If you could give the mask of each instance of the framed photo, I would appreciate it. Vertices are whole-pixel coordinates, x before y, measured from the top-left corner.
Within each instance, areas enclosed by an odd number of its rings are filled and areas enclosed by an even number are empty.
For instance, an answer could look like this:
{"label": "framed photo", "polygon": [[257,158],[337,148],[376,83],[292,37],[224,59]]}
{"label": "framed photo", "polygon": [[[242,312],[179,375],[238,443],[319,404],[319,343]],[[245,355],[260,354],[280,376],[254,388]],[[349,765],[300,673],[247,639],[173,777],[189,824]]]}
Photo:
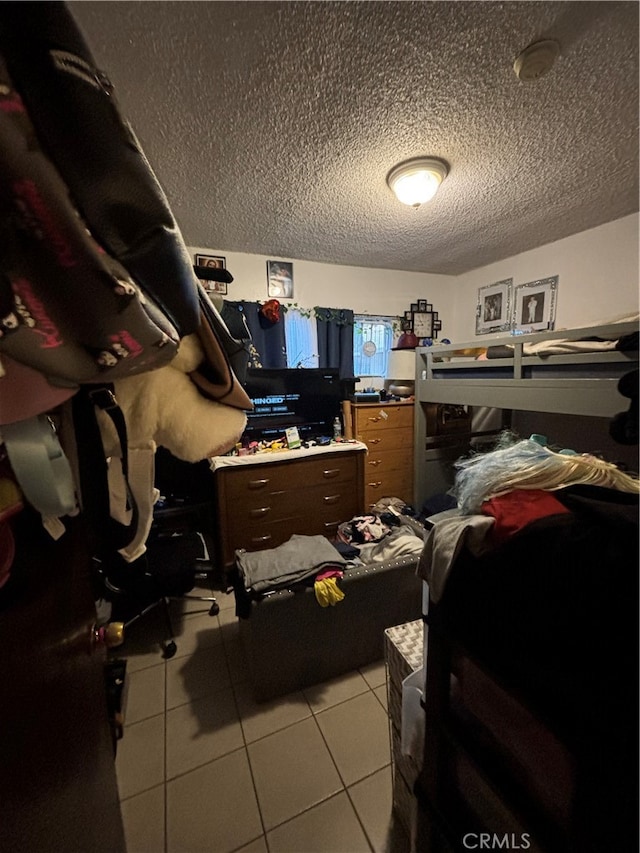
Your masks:
{"label": "framed photo", "polygon": [[[197,254],[195,256],[195,265],[219,269],[226,269],[226,258],[221,256],[216,256]],[[200,282],[208,293],[223,295],[227,295],[228,291],[226,282],[219,282],[200,279]]]}
{"label": "framed photo", "polygon": [[293,298],[293,263],[280,261],[270,260],[267,262],[268,298]]}
{"label": "framed photo", "polygon": [[427,300],[418,300],[417,307],[416,311],[422,313],[431,312],[433,305],[429,304]]}
{"label": "framed photo", "polygon": [[516,286],[514,292],[513,319],[513,329],[522,332],[529,332],[553,330],[555,325],[556,302],[559,276],[553,276]]}
{"label": "framed photo", "polygon": [[434,313],[431,311],[417,311],[413,313],[412,322],[413,332],[418,339],[431,338],[434,336]]}
{"label": "framed photo", "polygon": [[510,330],[512,321],[511,304],[513,279],[509,278],[478,289],[478,299],[476,313],[476,335]]}

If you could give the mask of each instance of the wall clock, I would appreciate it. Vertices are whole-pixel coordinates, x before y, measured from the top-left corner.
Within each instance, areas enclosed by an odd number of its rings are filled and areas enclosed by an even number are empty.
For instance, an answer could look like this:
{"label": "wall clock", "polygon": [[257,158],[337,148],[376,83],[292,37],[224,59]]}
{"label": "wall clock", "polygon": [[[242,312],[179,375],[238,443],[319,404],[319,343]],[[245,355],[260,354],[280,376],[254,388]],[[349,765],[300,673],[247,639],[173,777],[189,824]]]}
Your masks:
{"label": "wall clock", "polygon": [[[423,298],[411,304],[410,311],[405,311],[404,316],[404,320],[400,324],[409,322],[410,329],[420,341],[436,338],[438,333],[442,328],[442,323],[438,318],[438,312],[433,310],[433,305]],[[404,325],[402,325],[403,332],[405,330]]]}
{"label": "wall clock", "polygon": [[413,332],[419,339],[430,338],[434,336],[434,311],[417,311],[413,313],[412,318]]}

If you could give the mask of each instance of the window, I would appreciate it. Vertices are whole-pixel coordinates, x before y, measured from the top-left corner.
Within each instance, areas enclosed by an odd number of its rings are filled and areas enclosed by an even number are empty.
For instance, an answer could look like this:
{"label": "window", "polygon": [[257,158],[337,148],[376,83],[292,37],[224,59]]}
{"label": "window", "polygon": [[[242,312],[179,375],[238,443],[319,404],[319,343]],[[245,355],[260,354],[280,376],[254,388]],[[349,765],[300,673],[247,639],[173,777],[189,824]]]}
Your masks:
{"label": "window", "polygon": [[[386,377],[388,354],[394,343],[394,324],[399,325],[399,318],[385,316],[355,315],[354,320],[353,348],[354,356],[354,375],[360,377],[374,376]],[[314,315],[308,316],[297,309],[289,308],[284,315],[287,364],[289,368],[304,367],[315,368],[319,366],[317,323]]]}
{"label": "window", "polygon": [[300,367],[317,368],[319,359],[318,352],[317,323],[314,316],[306,316],[296,309],[289,308],[284,315],[284,321],[287,361],[287,367],[292,368]]}
{"label": "window", "polygon": [[393,347],[393,325],[397,318],[391,317],[377,317],[366,315],[356,315],[354,330],[354,374],[360,377],[373,376],[386,377],[389,350]]}

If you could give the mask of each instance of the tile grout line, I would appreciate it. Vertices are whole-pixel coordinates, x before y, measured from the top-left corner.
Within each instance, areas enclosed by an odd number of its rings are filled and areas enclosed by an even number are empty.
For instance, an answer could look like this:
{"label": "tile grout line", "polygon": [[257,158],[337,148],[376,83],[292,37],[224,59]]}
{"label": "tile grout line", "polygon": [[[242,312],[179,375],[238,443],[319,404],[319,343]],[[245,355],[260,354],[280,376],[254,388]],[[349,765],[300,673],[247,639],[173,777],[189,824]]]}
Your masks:
{"label": "tile grout line", "polygon": [[349,788],[345,788],[345,792],[358,822],[369,845],[371,853],[375,853],[375,849],[358,811],[349,792]]}
{"label": "tile grout line", "polygon": [[220,621],[218,619],[222,638],[222,646],[229,677],[232,695],[235,708],[242,735],[244,756],[250,773],[254,795],[262,829],[262,837],[269,852],[269,846],[266,833],[266,828],[258,794],[254,773],[249,753],[247,740],[242,722],[242,718],[234,684],[231,675],[231,668],[228,655],[227,645],[225,642]]}
{"label": "tile grout line", "polygon": [[[313,714],[313,718],[322,739],[333,763],[339,778],[342,783],[344,792],[346,792],[346,783],[339,769],[336,761],[317,719],[317,715]],[[357,695],[361,696],[366,694],[362,693]],[[332,709],[323,709],[327,711]],[[332,707],[338,707],[337,705]]]}
{"label": "tile grout line", "polygon": [[[352,807],[356,817],[362,829],[366,839],[370,847],[371,853],[375,853],[375,849],[363,824],[358,811],[349,793],[349,789],[382,771],[390,768],[391,764],[387,764],[382,767],[375,770],[358,780],[348,787],[344,786],[342,790],[334,793],[322,799],[292,816],[270,828],[269,832],[279,829],[294,821],[303,815],[308,813],[319,806],[337,797],[342,793],[346,794]],[[265,832],[265,839],[269,850],[268,840]]]}

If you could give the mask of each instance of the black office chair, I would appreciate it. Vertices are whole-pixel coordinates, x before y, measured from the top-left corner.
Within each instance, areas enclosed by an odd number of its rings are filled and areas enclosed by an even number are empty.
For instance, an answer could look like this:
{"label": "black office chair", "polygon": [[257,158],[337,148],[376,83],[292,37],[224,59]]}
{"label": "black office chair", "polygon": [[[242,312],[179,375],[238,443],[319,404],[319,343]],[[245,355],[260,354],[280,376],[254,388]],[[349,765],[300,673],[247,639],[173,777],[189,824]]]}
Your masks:
{"label": "black office chair", "polygon": [[161,643],[163,657],[172,658],[177,651],[170,611],[170,601],[191,599],[210,603],[208,611],[211,616],[218,615],[219,606],[214,596],[190,594],[198,580],[206,580],[211,588],[220,583],[220,572],[214,568],[210,558],[212,549],[206,538],[211,526],[211,501],[212,481],[208,462],[186,463],[174,457],[161,446],[155,453],[155,485],[161,496],[155,505],[152,526],[146,543],[147,553],[135,563],[127,563],[116,554],[103,562],[95,561],[102,596],[112,604],[111,619],[124,622],[126,640],[127,629],[158,608],[162,610],[168,635]]}
{"label": "black office chair", "polygon": [[128,628],[159,607],[163,613],[168,635],[161,643],[162,655],[166,660],[173,657],[177,651],[169,603],[173,600],[196,600],[210,603],[209,607],[198,612],[208,612],[212,617],[218,614],[219,606],[214,596],[191,594],[198,578],[211,578],[212,570],[207,549],[201,534],[197,532],[154,534],[147,543],[147,551],[142,557],[129,564],[116,554],[105,561],[95,561],[96,570],[102,586],[103,597],[112,604],[111,620],[124,622],[125,642]]}

